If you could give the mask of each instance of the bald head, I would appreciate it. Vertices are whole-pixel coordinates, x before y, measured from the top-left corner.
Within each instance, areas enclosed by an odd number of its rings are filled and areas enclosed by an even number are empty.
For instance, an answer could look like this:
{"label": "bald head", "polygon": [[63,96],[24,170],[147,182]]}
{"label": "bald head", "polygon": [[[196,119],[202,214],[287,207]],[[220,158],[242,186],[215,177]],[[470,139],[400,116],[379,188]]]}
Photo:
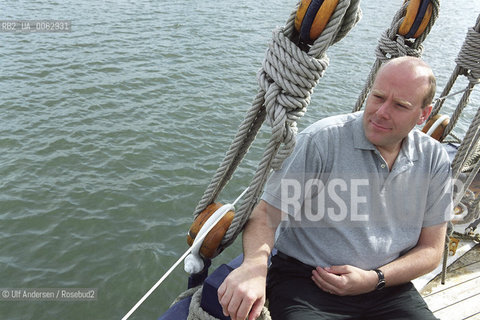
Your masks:
{"label": "bald head", "polygon": [[422,104],[422,108],[429,106],[432,102],[436,89],[436,80],[432,70],[429,65],[419,58],[407,56],[392,59],[382,65],[378,71],[377,75],[384,72],[407,72],[411,73],[412,80],[419,80],[425,84],[425,92]]}

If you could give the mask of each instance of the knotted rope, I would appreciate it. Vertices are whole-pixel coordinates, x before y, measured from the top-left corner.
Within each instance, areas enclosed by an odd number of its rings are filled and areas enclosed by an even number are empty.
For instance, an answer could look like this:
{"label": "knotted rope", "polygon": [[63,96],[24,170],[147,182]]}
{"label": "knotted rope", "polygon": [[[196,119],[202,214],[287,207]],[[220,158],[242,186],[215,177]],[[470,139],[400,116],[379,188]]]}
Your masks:
{"label": "knotted rope", "polygon": [[[191,302],[189,308],[189,312],[187,320],[217,320],[217,319],[202,309],[201,306],[202,289],[200,289],[195,291],[192,296]],[[268,308],[264,306],[260,315],[256,320],[271,320],[271,317]]]}
{"label": "knotted rope", "polygon": [[[467,172],[463,186],[455,195],[454,200],[454,205],[460,205],[468,210],[467,215],[463,217],[461,223],[467,223],[480,219],[480,195],[476,195],[468,189],[473,180],[480,170],[480,134],[479,130],[480,126],[480,109],[478,109],[476,114],[469,127],[452,163],[453,179],[458,179],[463,172]],[[468,30],[464,43],[456,60],[457,64],[440,97],[447,97],[459,75],[463,75],[467,77],[469,82],[452,116],[448,126],[445,129],[442,139],[451,133],[462,112],[468,103],[470,95],[475,85],[480,82],[480,14],[477,19],[475,27]],[[444,254],[444,261],[442,269],[442,284],[445,283],[446,272],[447,268],[446,261],[448,253],[448,245],[449,239],[447,236],[446,247]],[[439,98],[436,102],[430,118],[439,113],[444,103],[445,99]]]}
{"label": "knotted rope", "polygon": [[[469,81],[458,104],[444,133],[442,139],[450,134],[468,103],[470,95],[473,89],[480,81],[480,14],[477,19],[475,27],[469,29],[461,49],[456,59],[456,66],[445,87],[441,95],[443,97],[448,95],[459,75],[465,75]],[[458,180],[463,173],[466,173],[464,183],[465,187],[462,192],[455,195],[455,204],[457,205],[462,199],[467,191],[467,189],[480,169],[480,108],[473,119],[457,152],[452,164],[453,177]],[[445,99],[438,99],[433,109],[431,117],[439,113],[444,103]],[[469,209],[476,210],[480,200],[480,196],[475,199],[467,201],[469,204]],[[468,216],[469,220],[476,215],[469,215]]]}
{"label": "knotted rope", "polygon": [[292,12],[284,27],[274,30],[272,40],[268,47],[262,69],[257,73],[257,78],[260,89],[238,130],[236,135],[225,157],[216,172],[194,212],[195,217],[214,201],[230,179],[249,148],[266,117],[272,129],[272,135],[266,147],[262,158],[243,201],[222,241],[220,250],[231,244],[242,230],[259,198],[271,169],[277,169],[281,167],[283,160],[291,154],[295,145],[297,129],[296,121],[306,112],[313,89],[328,66],[328,58],[325,53],[327,48],[344,37],[360,18],[359,0],[340,0],[325,29],[320,36],[306,52],[301,50],[291,39],[294,33],[294,22],[296,10]]}
{"label": "knotted rope", "polygon": [[[459,75],[463,75],[467,77],[469,81],[467,87],[463,90],[464,93],[458,104],[444,133],[443,138],[450,134],[467,104],[468,104],[470,95],[475,85],[480,83],[480,15],[478,16],[475,27],[468,30],[465,40],[459,53],[455,61],[457,64],[448,81],[441,95],[443,97],[448,95]],[[430,117],[432,117],[438,113],[442,107],[445,99],[438,99]]]}
{"label": "knotted rope", "polygon": [[391,26],[382,35],[375,50],[376,60],[367,79],[366,83],[352,111],[355,112],[360,110],[373,84],[376,75],[381,65],[385,62],[393,58],[404,56],[409,56],[420,57],[423,52],[423,42],[428,35],[438,16],[439,8],[439,0],[431,0],[432,8],[432,15],[424,31],[419,37],[412,41],[399,34],[399,29],[405,17],[410,1],[405,2],[397,12],[392,20]]}

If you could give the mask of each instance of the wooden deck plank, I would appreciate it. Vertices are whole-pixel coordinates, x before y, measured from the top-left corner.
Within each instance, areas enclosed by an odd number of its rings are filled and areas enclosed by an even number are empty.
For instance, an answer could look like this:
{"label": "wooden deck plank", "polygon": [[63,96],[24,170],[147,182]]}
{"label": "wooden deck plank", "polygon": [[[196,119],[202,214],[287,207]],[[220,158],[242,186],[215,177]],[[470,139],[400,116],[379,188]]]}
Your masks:
{"label": "wooden deck plank", "polygon": [[[430,273],[420,277],[412,281],[416,288],[421,292],[422,292],[432,284],[436,282],[435,278],[436,279],[440,279],[440,275],[442,271],[442,265],[440,265]],[[457,249],[457,252],[455,256],[448,256],[448,266],[449,273],[446,275],[449,276],[450,275],[450,271],[452,271],[452,266],[455,262],[456,269],[457,268],[462,265],[458,264],[464,259],[458,260],[461,258],[472,249],[476,245],[473,243],[466,242],[462,242]]]}
{"label": "wooden deck plank", "polygon": [[475,319],[480,320],[480,246],[477,245],[448,267],[447,272],[447,276],[445,285],[440,284],[440,274],[426,285],[421,292],[430,308],[439,319],[444,320],[463,320],[467,319],[471,320]]}
{"label": "wooden deck plank", "polygon": [[440,289],[435,292],[424,297],[431,310],[435,312],[458,301],[462,301],[476,295],[480,295],[480,275],[477,276],[469,280],[468,280],[450,285],[449,287],[444,289]]}
{"label": "wooden deck plank", "polygon": [[473,314],[478,314],[480,305],[480,295],[476,294],[468,298],[460,301],[458,301],[435,312],[434,313],[435,316],[442,320],[461,320],[466,319],[470,317],[471,318]]}
{"label": "wooden deck plank", "polygon": [[477,313],[472,315],[467,318],[461,320],[476,320],[480,319],[480,312]]}
{"label": "wooden deck plank", "polygon": [[458,287],[461,283],[466,283],[475,279],[476,278],[480,277],[480,261],[473,266],[478,268],[476,272],[472,273],[455,274],[454,276],[447,274],[446,281],[444,285],[440,284],[440,279],[435,279],[424,288],[421,292],[424,297],[425,298],[435,294],[441,291],[446,291],[453,287]]}

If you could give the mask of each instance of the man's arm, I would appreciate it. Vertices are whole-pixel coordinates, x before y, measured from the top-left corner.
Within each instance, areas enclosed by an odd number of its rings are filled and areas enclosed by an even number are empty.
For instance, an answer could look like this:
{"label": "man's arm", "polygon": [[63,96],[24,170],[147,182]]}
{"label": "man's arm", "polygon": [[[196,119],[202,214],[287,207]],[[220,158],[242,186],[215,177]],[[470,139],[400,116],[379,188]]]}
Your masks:
{"label": "man's arm", "polygon": [[251,216],[243,232],[243,241],[244,259],[241,265],[237,269],[233,270],[218,289],[218,297],[224,314],[234,320],[240,319],[243,320],[249,315],[249,320],[256,319],[260,314],[265,301],[265,295],[266,279],[268,264],[268,259],[274,244],[274,239],[275,231],[280,221],[282,213],[281,211],[261,200],[253,211]]}
{"label": "man's arm", "polygon": [[423,228],[416,246],[407,253],[394,261],[386,265],[379,268],[384,273],[387,286],[391,286],[405,283],[434,270],[437,267],[441,260],[444,248],[446,233],[447,223],[443,223],[441,224]]}
{"label": "man's arm", "polygon": [[[422,228],[419,239],[415,247],[404,255],[393,261],[379,268],[384,273],[387,286],[393,286],[408,282],[435,269],[440,263],[444,247],[446,231],[446,222],[438,225]],[[364,270],[348,265],[342,266],[334,266],[325,268],[317,267],[312,274],[312,279],[322,290],[339,295],[354,295],[369,292],[374,290],[378,280],[377,274],[371,270]]]}

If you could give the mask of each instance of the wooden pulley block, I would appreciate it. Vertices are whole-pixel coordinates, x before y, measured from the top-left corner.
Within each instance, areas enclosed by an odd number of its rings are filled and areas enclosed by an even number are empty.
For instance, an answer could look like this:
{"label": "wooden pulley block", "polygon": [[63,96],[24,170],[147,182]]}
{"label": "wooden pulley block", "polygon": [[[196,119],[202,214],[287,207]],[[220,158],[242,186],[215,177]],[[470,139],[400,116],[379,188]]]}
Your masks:
{"label": "wooden pulley block", "polygon": [[339,0],[302,0],[295,16],[295,28],[299,33],[301,39],[307,43],[313,43],[321,34],[325,28],[334,12],[338,4]]}
{"label": "wooden pulley block", "polygon": [[409,1],[405,16],[403,21],[398,30],[398,34],[405,36],[405,38],[418,38],[425,30],[431,18],[433,10],[432,4],[430,0],[405,0],[405,2]]}
{"label": "wooden pulley block", "polygon": [[[212,258],[218,255],[220,252],[218,248],[234,217],[234,211],[230,210],[223,217],[209,232],[203,241],[200,250],[200,254],[205,258]],[[223,206],[223,204],[215,202],[207,206],[197,217],[190,228],[187,235],[187,243],[191,247],[195,239],[195,238],[204,224],[213,213]]]}
{"label": "wooden pulley block", "polygon": [[441,142],[443,140],[442,137],[447,126],[448,126],[449,122],[449,117],[440,115],[441,114],[437,114],[429,120],[427,122],[421,131],[429,135],[433,138]]}

